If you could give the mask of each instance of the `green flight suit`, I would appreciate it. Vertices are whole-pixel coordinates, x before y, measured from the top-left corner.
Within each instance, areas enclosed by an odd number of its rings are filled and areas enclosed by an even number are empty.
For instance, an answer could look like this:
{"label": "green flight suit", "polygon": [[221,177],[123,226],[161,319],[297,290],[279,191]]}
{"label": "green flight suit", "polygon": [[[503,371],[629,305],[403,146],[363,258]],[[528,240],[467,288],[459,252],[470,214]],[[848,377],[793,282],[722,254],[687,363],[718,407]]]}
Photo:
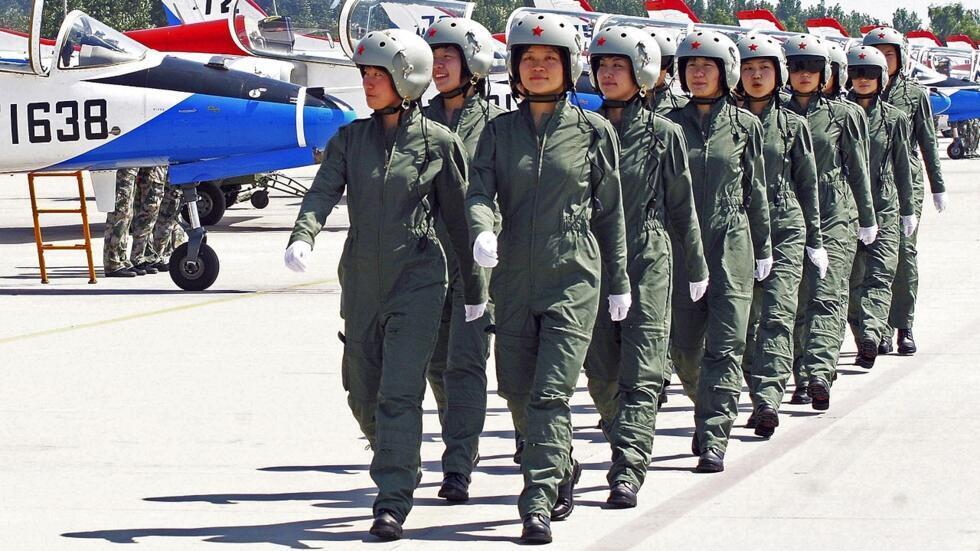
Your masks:
{"label": "green flight suit", "polygon": [[[482,319],[467,323],[465,319],[463,281],[451,247],[445,247],[449,279],[449,287],[444,306],[436,347],[426,373],[429,384],[437,403],[443,441],[446,447],[442,459],[443,473],[459,473],[469,478],[479,451],[479,437],[483,430],[486,413],[487,387],[486,364],[490,349],[490,326],[492,322],[492,307],[488,305],[488,310]],[[480,136],[487,121],[505,112],[477,95],[466,99],[462,108],[455,112],[451,120],[447,115],[442,96],[436,96],[424,110],[424,115],[444,125],[457,134],[463,143],[468,159],[472,159]],[[449,241],[448,230],[441,221],[437,225],[437,234],[443,244]]]}
{"label": "green flight suit", "polygon": [[[601,311],[596,322],[585,363],[589,390],[603,421],[604,430],[612,449],[612,464],[607,477],[610,484],[621,479],[641,487],[651,458],[659,394],[670,374],[667,358],[672,277],[671,241],[665,228],[667,218],[683,244],[679,253],[693,281],[702,281],[708,277],[702,246],[683,134],[677,125],[645,108],[639,98],[623,109],[621,122],[615,125],[620,143],[620,172],[626,227],[628,270],[633,302],[626,319],[615,323]],[[600,296],[607,296],[610,277],[603,273]],[[688,289],[687,281],[678,281],[677,286]]]}
{"label": "green flight suit", "polygon": [[[771,257],[770,228],[763,161],[762,125],[756,116],[731,104],[724,98],[711,105],[709,113],[702,118],[694,101],[667,116],[682,127],[688,148],[694,197],[709,274],[707,294],[697,303],[692,302],[687,286],[678,285],[673,288],[671,354],[675,371],[695,403],[695,437],[702,451],[713,447],[724,453],[737,410],[742,384],[741,360],[744,353],[753,288],[755,260]],[[689,273],[682,263],[674,262],[674,282],[698,281],[697,276]]]}
{"label": "green flight suit", "polygon": [[810,132],[806,120],[772,100],[759,115],[763,128],[765,170],[774,264],[769,278],[755,284],[743,366],[746,373],[746,380],[754,406],[765,403],[778,410],[793,366],[794,328],[804,264],[808,263],[805,247],[814,249],[822,247],[817,175]]}
{"label": "green flight suit", "polygon": [[[927,91],[918,82],[903,75],[892,77],[881,98],[904,112],[910,118],[911,136],[908,142],[913,182],[913,212],[921,219],[924,189],[923,167],[919,155],[920,149],[932,193],[942,193],[946,191],[940,165],[936,130]],[[901,236],[898,267],[893,287],[893,295],[889,319],[890,326],[885,335],[890,338],[893,329],[911,329],[914,321],[914,312],[918,286],[917,251],[918,227],[910,237]]]}
{"label": "green flight suit", "polygon": [[650,98],[650,107],[658,114],[665,116],[673,110],[682,108],[690,102],[689,98],[683,95],[677,94],[672,90],[670,84],[666,84],[656,89]]}
{"label": "green flight suit", "polygon": [[890,334],[888,327],[888,315],[892,300],[892,288],[898,264],[901,230],[899,217],[913,214],[913,188],[908,143],[910,139],[909,120],[899,109],[880,100],[874,100],[865,111],[868,117],[869,131],[871,187],[879,230],[876,241],[869,245],[859,244],[850,279],[850,300],[848,308],[848,321],[857,342],[871,341],[876,347],[882,338]]}
{"label": "green flight suit", "polygon": [[625,229],[619,177],[618,145],[615,131],[605,119],[561,100],[555,110],[536,130],[527,102],[487,124],[473,161],[468,199],[472,236],[495,229],[494,209],[499,203],[502,225],[498,240],[499,265],[492,271],[491,286],[496,321],[495,357],[498,373],[498,390],[517,419],[517,430],[527,439],[521,463],[525,484],[518,503],[521,519],[533,512],[549,516],[556,501],[558,486],[570,479],[572,430],[569,402],[582,368],[597,315],[609,315],[603,307],[599,313],[600,262],[605,264],[609,294],[627,294],[630,290],[626,269]]}
{"label": "green flight suit", "polygon": [[373,511],[388,509],[402,522],[411,509],[419,474],[425,370],[434,349],[447,289],[446,260],[435,229],[435,218],[444,218],[465,284],[466,303],[481,304],[486,300],[485,275],[473,261],[464,206],[468,163],[461,141],[444,126],[424,118],[416,107],[405,114],[394,133],[386,133],[379,116],[358,120],[342,128],[329,142],[320,169],[302,203],[289,243],[299,240],[311,243],[346,190],[350,227],[338,269],[341,288],[341,310],[346,336],[341,375],[351,409],[375,453],[369,471],[379,489]]}
{"label": "green flight suit", "polygon": [[818,96],[812,96],[807,107],[803,108],[795,95],[787,105],[790,109],[806,118],[810,128],[818,177],[822,240],[829,257],[829,267],[825,279],[820,279],[813,263],[805,263],[796,320],[794,373],[798,385],[806,385],[810,378],[817,377],[831,385],[835,373],[841,345],[845,334],[850,275],[856,250],[858,227],[870,227],[876,224],[868,170],[867,122],[862,110],[855,105]]}

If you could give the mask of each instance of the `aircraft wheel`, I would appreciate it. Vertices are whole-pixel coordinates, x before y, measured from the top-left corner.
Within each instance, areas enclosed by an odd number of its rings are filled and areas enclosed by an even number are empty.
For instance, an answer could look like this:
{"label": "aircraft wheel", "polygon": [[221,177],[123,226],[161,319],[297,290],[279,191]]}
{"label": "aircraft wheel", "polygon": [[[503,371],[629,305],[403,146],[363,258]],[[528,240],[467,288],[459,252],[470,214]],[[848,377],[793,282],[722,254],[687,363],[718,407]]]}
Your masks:
{"label": "aircraft wheel", "polygon": [[965,153],[962,143],[957,139],[948,146],[947,151],[949,158],[955,160],[963,158]]}
{"label": "aircraft wheel", "polygon": [[201,244],[197,260],[192,261],[188,259],[188,243],[184,243],[174,251],[169,264],[169,271],[171,278],[177,286],[184,290],[191,291],[201,291],[210,287],[215,281],[219,272],[219,260],[214,250],[204,243]]}
{"label": "aircraft wheel", "polygon": [[[203,182],[197,186],[198,197],[197,202],[199,215],[202,226],[209,226],[217,224],[223,216],[228,204],[225,195],[215,183],[211,182]],[[185,222],[190,222],[186,207],[181,210],[181,215]]]}
{"label": "aircraft wheel", "polygon": [[254,207],[258,209],[262,209],[266,208],[269,204],[269,196],[268,192],[263,190],[264,191],[257,191],[252,195],[250,199],[251,203]]}

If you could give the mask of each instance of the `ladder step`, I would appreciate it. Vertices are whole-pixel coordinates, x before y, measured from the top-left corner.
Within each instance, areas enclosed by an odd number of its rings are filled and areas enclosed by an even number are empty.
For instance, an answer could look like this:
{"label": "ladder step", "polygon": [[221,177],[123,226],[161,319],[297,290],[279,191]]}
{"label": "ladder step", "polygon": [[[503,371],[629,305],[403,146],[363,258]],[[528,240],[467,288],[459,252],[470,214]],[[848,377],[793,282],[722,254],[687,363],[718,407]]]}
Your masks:
{"label": "ladder step", "polygon": [[38,209],[36,212],[39,214],[57,214],[61,213],[68,214],[81,214],[81,209]]}
{"label": "ladder step", "polygon": [[48,250],[86,250],[86,244],[62,245],[44,244],[41,249]]}

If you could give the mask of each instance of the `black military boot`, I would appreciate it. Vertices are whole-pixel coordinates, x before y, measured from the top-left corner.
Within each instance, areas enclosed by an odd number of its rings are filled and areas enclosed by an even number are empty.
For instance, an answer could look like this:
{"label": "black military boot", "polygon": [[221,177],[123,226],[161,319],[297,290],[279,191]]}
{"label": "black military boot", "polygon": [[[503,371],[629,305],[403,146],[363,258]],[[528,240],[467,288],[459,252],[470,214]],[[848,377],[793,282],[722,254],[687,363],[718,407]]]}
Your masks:
{"label": "black military boot", "polygon": [[829,385],[820,379],[812,378],[809,382],[808,390],[813,401],[812,406],[814,410],[823,411],[829,409],[830,395]]}
{"label": "black military boot", "polygon": [[855,365],[867,369],[873,368],[878,352],[878,344],[869,339],[860,341],[857,354],[855,361]]}
{"label": "black military boot", "polygon": [[574,508],[574,487],[581,477],[582,468],[578,461],[573,459],[573,465],[571,477],[568,481],[559,485],[557,499],[551,514],[551,520],[558,521],[562,521],[569,517]]}
{"label": "black military boot", "polygon": [[468,489],[470,481],[466,476],[459,473],[446,473],[441,487],[438,493],[439,497],[443,498],[452,503],[459,503],[469,501],[469,496]]}
{"label": "black military boot", "polygon": [[902,355],[911,355],[917,352],[917,347],[913,337],[912,330],[910,329],[898,329],[898,352]]}
{"label": "black military boot", "polygon": [[370,534],[383,540],[397,540],[401,538],[403,533],[402,523],[397,519],[391,511],[382,508],[375,515],[375,519],[370,529]]}
{"label": "black military boot", "polygon": [[710,448],[702,453],[699,459],[695,472],[702,473],[715,473],[724,471],[724,453],[714,448]]}
{"label": "black military boot", "polygon": [[758,425],[758,421],[755,410],[753,411],[746,423],[744,428],[755,429]]}
{"label": "black military boot", "polygon": [[632,508],[637,506],[637,493],[638,489],[636,485],[624,480],[616,480],[610,487],[610,492],[606,503],[615,508]]}
{"label": "black military boot", "polygon": [[887,335],[883,336],[881,341],[878,346],[878,355],[886,355],[894,352],[892,340],[893,335],[890,331]]}
{"label": "black military boot", "polygon": [[772,436],[779,424],[778,413],[773,407],[764,403],[756,409],[754,416],[757,420],[754,432],[757,436],[768,438]]}
{"label": "black military boot", "polygon": [[807,404],[811,403],[812,401],[807,391],[807,385],[803,383],[797,385],[791,398],[790,403],[798,405]]}
{"label": "black military boot", "polygon": [[550,520],[547,516],[536,513],[530,513],[523,520],[523,525],[521,537],[522,542],[530,544],[547,544],[552,542],[552,536],[550,526]]}

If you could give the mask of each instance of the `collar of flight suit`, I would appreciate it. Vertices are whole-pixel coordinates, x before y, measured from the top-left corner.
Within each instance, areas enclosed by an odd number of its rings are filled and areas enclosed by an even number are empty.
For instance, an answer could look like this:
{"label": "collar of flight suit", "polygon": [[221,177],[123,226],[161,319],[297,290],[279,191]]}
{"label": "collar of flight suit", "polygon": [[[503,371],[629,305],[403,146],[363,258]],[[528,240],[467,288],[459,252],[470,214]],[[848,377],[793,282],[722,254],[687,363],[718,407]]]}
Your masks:
{"label": "collar of flight suit", "polygon": [[[647,109],[644,105],[646,98],[638,95],[627,102],[626,106],[624,106],[621,120],[619,124],[613,124],[619,134],[622,135],[622,129],[626,128],[634,120],[641,109]],[[608,108],[602,107],[596,112],[608,120]]]}
{"label": "collar of flight suit", "polygon": [[561,118],[568,107],[569,103],[567,96],[564,96],[556,102],[555,110],[544,121],[540,129],[536,128],[530,110],[530,102],[526,101],[522,101],[518,106],[519,111],[534,135],[541,136],[549,132]]}
{"label": "collar of flight suit", "polygon": [[729,98],[723,96],[711,105],[707,116],[703,120],[698,109],[698,104],[693,101],[689,102],[686,106],[681,109],[685,116],[695,124],[695,127],[703,129],[711,127],[718,115],[729,103]]}

